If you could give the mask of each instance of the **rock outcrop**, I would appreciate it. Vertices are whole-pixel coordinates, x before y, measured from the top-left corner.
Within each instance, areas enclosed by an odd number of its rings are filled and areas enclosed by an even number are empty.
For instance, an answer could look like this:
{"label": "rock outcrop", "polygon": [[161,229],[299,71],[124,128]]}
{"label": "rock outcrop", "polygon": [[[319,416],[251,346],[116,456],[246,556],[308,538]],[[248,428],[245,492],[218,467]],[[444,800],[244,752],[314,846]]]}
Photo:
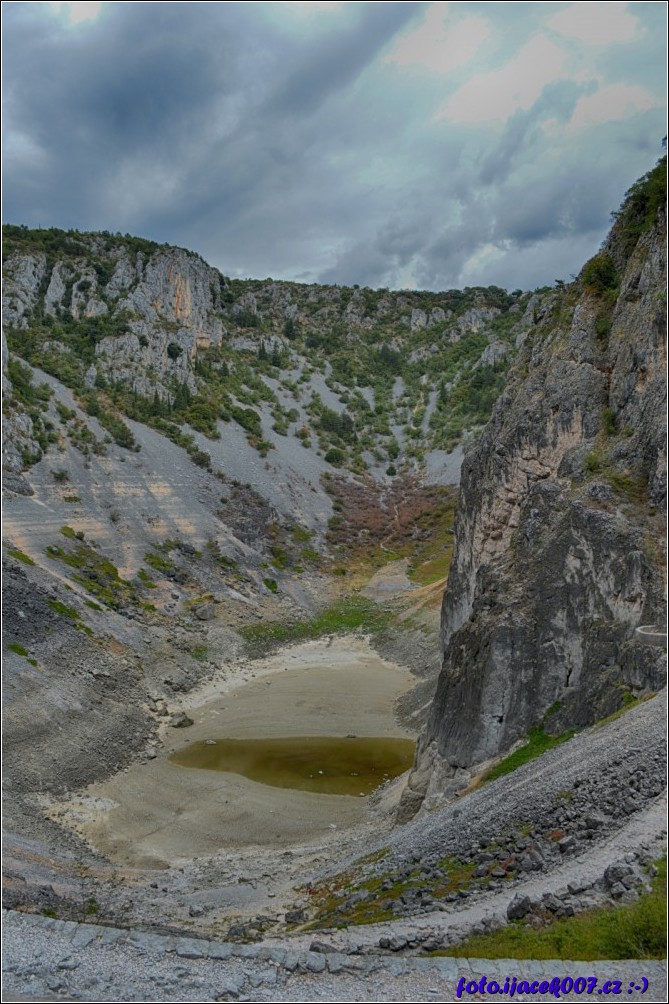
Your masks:
{"label": "rock outcrop", "polygon": [[601,252],[585,266],[578,281],[537,298],[532,306],[534,323],[520,349],[517,366],[479,443],[465,456],[456,526],[456,549],[442,608],[443,668],[400,814],[404,819],[465,787],[480,766],[504,753],[536,727],[556,735],[606,717],[633,698],[660,687],[665,680],[664,653],[646,643],[637,626],[665,623],[663,519],[666,490],[665,401],[666,252],[664,205],[652,221],[634,218],[635,206],[626,205]]}

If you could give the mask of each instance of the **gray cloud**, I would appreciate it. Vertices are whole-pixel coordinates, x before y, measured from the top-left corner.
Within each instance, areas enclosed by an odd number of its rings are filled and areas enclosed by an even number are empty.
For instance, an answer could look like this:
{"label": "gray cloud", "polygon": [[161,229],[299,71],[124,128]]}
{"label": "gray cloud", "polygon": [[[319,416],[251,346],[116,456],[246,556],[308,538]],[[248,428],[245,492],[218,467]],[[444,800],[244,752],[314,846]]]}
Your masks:
{"label": "gray cloud", "polygon": [[[578,100],[596,85],[566,77],[549,84],[530,107],[517,110],[505,124],[457,124],[435,120],[436,111],[468,76],[505,64],[560,4],[470,3],[452,5],[459,17],[475,12],[492,22],[493,32],[478,61],[445,78],[398,68],[384,60],[395,39],[420,19],[425,3],[357,3],[325,16],[317,31],[311,21],[267,16],[263,4],[108,3],[99,19],[70,27],[47,10],[49,5],[16,3],[5,10],[5,218],[30,225],[122,230],[194,248],[227,273],[378,285],[416,284],[428,289],[475,283],[470,258],[480,262],[480,276],[503,286],[530,286],[579,269],[582,249],[594,252],[624,191],[656,159],[665,122],[659,108],[571,135],[563,131]],[[645,11],[639,38],[596,55],[603,79],[650,86],[660,80],[656,23]],[[495,254],[479,255],[485,245]]]}

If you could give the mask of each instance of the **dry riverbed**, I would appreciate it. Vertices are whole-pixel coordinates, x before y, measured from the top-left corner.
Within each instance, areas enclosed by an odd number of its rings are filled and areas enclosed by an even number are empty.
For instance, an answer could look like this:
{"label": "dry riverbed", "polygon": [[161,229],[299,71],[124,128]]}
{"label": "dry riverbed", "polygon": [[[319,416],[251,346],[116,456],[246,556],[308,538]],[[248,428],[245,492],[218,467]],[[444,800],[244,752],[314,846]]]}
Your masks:
{"label": "dry riverbed", "polygon": [[179,766],[169,760],[171,754],[189,743],[226,737],[239,739],[281,736],[373,736],[416,737],[395,719],[395,702],[417,682],[408,670],[382,659],[362,637],[338,636],[293,646],[258,662],[227,666],[215,679],[186,698],[180,707],[195,721],[187,730],[162,726],[162,746],[156,759],[137,763],[104,782],[94,784],[67,801],[50,806],[49,813],[73,829],[115,865],[134,868],[164,868],[230,848],[280,848],[317,841],[367,821],[370,813],[369,798],[319,794],[259,784],[239,775]]}

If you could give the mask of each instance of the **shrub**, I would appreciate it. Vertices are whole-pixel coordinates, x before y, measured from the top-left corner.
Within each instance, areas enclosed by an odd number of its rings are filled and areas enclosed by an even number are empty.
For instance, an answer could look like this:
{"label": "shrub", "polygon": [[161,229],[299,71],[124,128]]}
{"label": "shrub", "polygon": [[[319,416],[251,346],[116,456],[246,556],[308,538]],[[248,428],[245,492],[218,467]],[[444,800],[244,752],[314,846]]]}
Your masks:
{"label": "shrub", "polygon": [[617,431],[615,410],[609,407],[606,407],[603,412],[602,420],[603,430],[607,436],[614,436]]}
{"label": "shrub", "polygon": [[331,447],[326,453],[324,457],[325,461],[335,466],[340,466],[345,459],[345,455],[342,450],[336,447]]}
{"label": "shrub", "polygon": [[581,277],[586,288],[591,291],[600,294],[610,289],[615,289],[617,285],[617,275],[615,265],[610,255],[605,252],[600,252],[588,261],[582,269]]}
{"label": "shrub", "polygon": [[182,355],[183,351],[181,346],[174,342],[170,342],[167,347],[167,354],[170,359],[174,361],[178,359]]}

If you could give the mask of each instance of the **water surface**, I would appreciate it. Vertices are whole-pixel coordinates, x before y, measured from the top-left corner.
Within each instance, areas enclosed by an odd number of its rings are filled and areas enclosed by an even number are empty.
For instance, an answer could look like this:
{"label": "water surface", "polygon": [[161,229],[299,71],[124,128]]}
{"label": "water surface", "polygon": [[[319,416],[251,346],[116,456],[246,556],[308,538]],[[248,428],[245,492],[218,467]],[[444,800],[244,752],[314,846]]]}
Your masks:
{"label": "water surface", "polygon": [[316,793],[360,796],[367,795],[386,780],[397,776],[410,768],[413,761],[415,743],[407,739],[378,737],[360,737],[294,736],[263,739],[221,739],[195,742],[171,755],[170,760],[180,766],[240,774],[251,780],[275,787],[297,789]]}

